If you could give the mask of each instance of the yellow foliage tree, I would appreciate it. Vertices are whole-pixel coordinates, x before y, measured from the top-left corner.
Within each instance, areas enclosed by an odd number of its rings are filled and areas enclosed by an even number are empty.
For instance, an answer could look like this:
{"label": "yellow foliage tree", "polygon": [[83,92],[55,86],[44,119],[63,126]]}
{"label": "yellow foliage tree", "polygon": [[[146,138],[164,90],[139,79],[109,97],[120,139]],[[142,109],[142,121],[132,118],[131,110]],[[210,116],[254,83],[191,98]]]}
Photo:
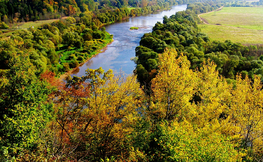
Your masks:
{"label": "yellow foliage tree", "polygon": [[234,133],[241,135],[243,143],[242,144],[243,147],[249,150],[249,154],[251,155],[255,154],[258,161],[262,160],[263,150],[263,131],[262,127],[263,123],[263,99],[262,84],[260,78],[256,76],[252,83],[249,78],[241,79],[241,76],[237,76],[236,82],[236,86],[232,89],[231,94],[232,94],[229,109],[231,120],[231,124],[239,127],[239,130]]}
{"label": "yellow foliage tree", "polygon": [[142,8],[147,6],[148,2],[148,0],[142,0],[141,2],[141,6]]}
{"label": "yellow foliage tree", "polygon": [[[196,158],[202,154],[193,148],[206,149],[204,148],[211,149],[202,152],[205,153],[201,156],[212,159],[223,160],[223,157],[231,161],[236,161],[241,159],[241,157],[245,155],[242,151],[239,152],[234,149],[238,144],[242,135],[236,132],[241,129],[236,125],[233,125],[230,113],[235,113],[229,109],[232,97],[232,85],[228,84],[227,83],[224,78],[218,76],[215,64],[209,62],[204,64],[200,70],[194,71],[190,69],[190,64],[186,57],[187,56],[177,56],[176,51],[172,50],[166,50],[159,58],[159,70],[157,76],[152,81],[152,94],[148,110],[148,115],[153,119],[159,121],[167,120],[170,124],[161,127],[162,132],[166,130],[165,136],[180,136],[184,137],[186,141],[183,140],[175,141],[167,139],[170,146],[169,147],[164,143],[165,148],[169,150],[173,148],[174,153],[179,152],[178,157],[173,154],[174,158],[178,160],[187,160],[185,159],[198,160]],[[190,144],[184,149],[178,147],[186,144],[190,142]],[[180,131],[187,132],[192,132],[189,134],[179,135]],[[205,142],[197,146],[198,140],[205,140]],[[216,155],[214,154],[215,150],[222,150]],[[205,156],[205,154],[212,154],[216,156]],[[226,155],[226,150],[227,148],[230,154]],[[185,154],[185,157],[179,156],[179,154]],[[162,142],[162,139],[157,139],[156,141]],[[219,146],[220,141],[225,143]],[[192,152],[188,149],[192,148]],[[216,148],[217,146],[221,148]]]}
{"label": "yellow foliage tree", "polygon": [[160,63],[158,74],[152,81],[152,98],[150,103],[149,112],[160,119],[173,120],[171,119],[181,120],[192,113],[191,109],[193,103],[189,102],[192,98],[192,96],[196,93],[197,79],[197,75],[191,70],[189,70],[190,66],[190,63],[185,56],[180,56],[177,60],[177,55],[176,51],[172,50],[170,51],[166,51],[160,56],[159,65]]}
{"label": "yellow foliage tree", "polygon": [[252,83],[248,78],[243,79],[238,75],[235,84],[227,83],[225,78],[219,76],[216,65],[209,61],[203,64],[202,68],[194,70],[190,69],[190,64],[186,56],[180,55],[174,50],[170,49],[159,55],[159,66],[157,75],[152,81],[150,94],[145,98],[134,76],[130,76],[126,78],[114,77],[111,70],[105,73],[101,68],[96,70],[87,70],[86,76],[80,78],[76,77],[68,79],[67,84],[51,97],[52,102],[56,103],[57,111],[56,122],[51,123],[50,127],[54,135],[52,148],[54,156],[61,160],[84,160],[93,161],[106,160],[110,158],[117,160],[138,161],[240,161],[245,158],[249,160],[262,160],[262,154],[263,136],[262,132],[263,116],[262,108],[263,104],[262,84],[259,77],[255,77]]}
{"label": "yellow foliage tree", "polygon": [[56,122],[51,125],[53,130],[56,132],[56,141],[53,142],[57,144],[55,154],[55,158],[65,160],[66,157],[72,160],[79,160],[98,161],[102,159],[105,160],[112,157],[116,159],[128,157],[129,153],[128,149],[131,144],[127,143],[127,137],[132,131],[132,127],[130,126],[139,116],[137,108],[140,107],[142,92],[134,76],[130,76],[126,78],[118,77],[114,77],[111,70],[105,73],[101,68],[94,70],[88,69],[86,75],[80,78],[75,77],[68,79],[66,88],[59,90],[60,94],[58,98],[55,98],[58,110],[57,115],[58,117]]}

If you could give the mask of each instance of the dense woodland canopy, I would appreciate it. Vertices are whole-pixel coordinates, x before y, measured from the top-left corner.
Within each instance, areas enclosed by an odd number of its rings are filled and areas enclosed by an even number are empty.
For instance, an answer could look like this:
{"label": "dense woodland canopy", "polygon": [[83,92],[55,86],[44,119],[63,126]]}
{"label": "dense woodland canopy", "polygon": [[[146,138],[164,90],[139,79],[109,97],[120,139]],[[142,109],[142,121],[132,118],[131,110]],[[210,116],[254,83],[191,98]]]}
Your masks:
{"label": "dense woodland canopy", "polygon": [[[31,19],[42,14],[48,17],[62,12],[72,11],[69,6],[72,5],[77,15],[35,28],[15,31],[10,37],[2,37],[0,43],[0,161],[162,161],[262,161],[263,130],[262,132],[263,116],[262,70],[263,60],[261,46],[246,46],[228,41],[222,42],[212,41],[198,29],[197,24],[199,20],[196,14],[210,11],[220,7],[223,2],[209,1],[205,3],[190,3],[186,11],[177,13],[169,18],[164,16],[163,23],[158,22],[151,33],[145,34],[136,50],[137,62],[136,75],[127,77],[119,76],[114,76],[111,70],[105,72],[100,68],[95,70],[87,69],[85,77],[68,77],[65,82],[61,82],[58,77],[86,60],[112,40],[112,36],[107,33],[103,25],[117,21],[126,17],[144,14],[168,7],[177,3],[171,1],[142,1],[130,2],[95,1],[68,2],[24,1],[20,2],[12,1],[1,1],[2,4],[12,4],[15,12],[20,5],[33,6],[39,4],[39,11],[35,6]],[[10,12],[10,8],[6,7],[0,13],[4,11],[9,24],[14,13]],[[122,6],[143,6],[135,9],[119,8],[118,3]],[[90,8],[93,2],[96,8]],[[41,13],[40,9],[48,12]],[[48,6],[50,11],[45,10]],[[178,3],[189,3],[184,1]]]}
{"label": "dense woodland canopy", "polygon": [[7,69],[2,71],[7,73],[11,66],[13,66],[12,62],[14,62],[13,58],[19,55],[23,55],[27,54],[31,63],[37,68],[36,75],[39,75],[47,70],[52,71],[59,75],[68,71],[72,68],[77,67],[81,63],[91,56],[97,49],[101,49],[101,45],[102,46],[110,42],[112,38],[109,34],[105,32],[105,28],[100,29],[94,24],[90,26],[80,23],[73,25],[76,21],[74,18],[70,17],[62,21],[58,21],[51,24],[47,24],[40,27],[36,29],[35,28],[31,28],[27,30],[19,30],[13,35],[11,37],[0,42],[0,69]]}
{"label": "dense woodland canopy", "polygon": [[[1,0],[0,3],[1,8],[0,11],[0,16],[2,20],[6,23],[10,22],[25,21],[44,19],[56,18],[60,18],[62,16],[70,16],[82,13],[82,12],[89,11],[99,12],[100,9],[104,9],[105,11],[110,10],[108,11],[118,8],[129,7],[127,6],[136,7],[141,7],[143,8],[148,6],[152,6],[162,8],[177,4],[177,2],[173,0],[161,0],[157,1],[155,0],[151,1],[147,0],[141,0],[137,1],[133,0],[101,0],[97,1],[91,0],[71,0],[67,1],[49,0],[33,0],[35,1],[29,0],[30,1],[24,0],[20,1],[14,0]],[[183,1],[179,3],[183,3]]]}

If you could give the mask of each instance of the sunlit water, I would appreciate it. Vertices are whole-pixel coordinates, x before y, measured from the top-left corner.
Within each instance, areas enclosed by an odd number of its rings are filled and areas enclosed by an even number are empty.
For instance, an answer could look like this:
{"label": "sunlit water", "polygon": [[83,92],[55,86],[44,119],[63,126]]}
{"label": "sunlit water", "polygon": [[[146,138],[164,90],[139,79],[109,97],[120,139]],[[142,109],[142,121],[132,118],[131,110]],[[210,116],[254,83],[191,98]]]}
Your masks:
{"label": "sunlit water", "polygon": [[[113,35],[114,40],[111,44],[107,46],[106,50],[95,56],[78,68],[71,76],[80,76],[84,75],[87,68],[94,69],[101,67],[106,71],[112,69],[116,73],[121,72],[127,74],[132,74],[135,67],[135,63],[130,59],[135,57],[135,49],[139,44],[140,40],[144,33],[148,33],[152,31],[153,26],[158,22],[162,22],[165,15],[169,17],[179,11],[184,11],[187,7],[187,5],[177,5],[179,6],[174,6],[171,10],[167,11],[163,11],[156,14],[150,14],[150,15],[131,18],[126,22],[122,22],[113,24],[106,27],[106,31]],[[139,27],[139,30],[130,30],[131,26]]]}

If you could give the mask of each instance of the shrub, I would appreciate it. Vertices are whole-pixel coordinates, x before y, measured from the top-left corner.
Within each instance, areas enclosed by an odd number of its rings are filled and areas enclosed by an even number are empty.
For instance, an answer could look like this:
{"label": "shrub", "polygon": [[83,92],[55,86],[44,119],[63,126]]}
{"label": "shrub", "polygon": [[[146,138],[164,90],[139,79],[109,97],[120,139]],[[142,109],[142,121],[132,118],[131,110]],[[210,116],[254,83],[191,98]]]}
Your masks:
{"label": "shrub", "polygon": [[140,28],[136,27],[130,27],[130,30],[138,30]]}
{"label": "shrub", "polygon": [[3,23],[0,23],[0,29],[8,29],[9,27],[5,22],[1,22]]}

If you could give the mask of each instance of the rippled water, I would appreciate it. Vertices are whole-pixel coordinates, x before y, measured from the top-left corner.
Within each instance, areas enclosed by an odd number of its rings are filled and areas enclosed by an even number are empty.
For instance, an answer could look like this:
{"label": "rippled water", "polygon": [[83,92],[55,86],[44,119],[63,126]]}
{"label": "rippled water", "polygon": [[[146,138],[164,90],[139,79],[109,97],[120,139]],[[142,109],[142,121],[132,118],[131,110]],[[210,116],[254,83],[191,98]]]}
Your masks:
{"label": "rippled water", "polygon": [[[148,33],[152,31],[152,27],[158,22],[162,22],[165,15],[169,17],[179,11],[184,11],[187,7],[187,5],[177,5],[179,6],[174,6],[171,10],[167,11],[163,11],[156,14],[150,14],[150,15],[131,18],[126,22],[122,22],[113,24],[106,27],[106,31],[113,35],[114,40],[111,44],[107,46],[106,50],[95,56],[78,68],[72,75],[79,76],[79,77],[85,74],[85,71],[87,68],[94,69],[101,67],[106,71],[112,69],[116,73],[121,71],[127,74],[132,74],[135,67],[135,63],[130,59],[135,57],[135,49],[139,44],[140,40],[144,33]],[[139,30],[130,30],[131,26],[139,27]]]}

